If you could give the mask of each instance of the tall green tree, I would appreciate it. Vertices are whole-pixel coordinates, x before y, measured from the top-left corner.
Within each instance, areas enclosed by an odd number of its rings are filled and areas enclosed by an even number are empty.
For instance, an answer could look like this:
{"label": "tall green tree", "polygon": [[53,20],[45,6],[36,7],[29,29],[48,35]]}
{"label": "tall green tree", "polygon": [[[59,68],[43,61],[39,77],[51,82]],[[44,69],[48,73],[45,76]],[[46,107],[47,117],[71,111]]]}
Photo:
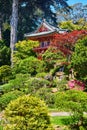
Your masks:
{"label": "tall green tree", "polygon": [[72,56],[71,65],[74,69],[76,73],[76,78],[77,78],[81,80],[86,82],[87,84],[87,70],[86,72],[87,68],[87,37],[86,37],[83,39],[78,41],[76,45],[75,46],[75,51]]}
{"label": "tall green tree", "polygon": [[73,20],[69,20],[61,22],[60,25],[61,28],[67,29],[71,31],[76,30],[87,30],[87,21],[85,21],[85,20],[81,18],[82,19],[77,20],[77,22],[75,23],[73,23]]}

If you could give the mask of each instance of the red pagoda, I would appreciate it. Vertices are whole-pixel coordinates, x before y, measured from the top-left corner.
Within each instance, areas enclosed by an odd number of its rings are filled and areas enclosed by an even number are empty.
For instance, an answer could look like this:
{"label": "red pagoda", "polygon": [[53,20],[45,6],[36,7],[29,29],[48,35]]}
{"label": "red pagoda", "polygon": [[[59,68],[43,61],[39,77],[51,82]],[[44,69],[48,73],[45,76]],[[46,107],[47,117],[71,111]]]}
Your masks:
{"label": "red pagoda", "polygon": [[25,37],[30,40],[37,41],[41,42],[40,43],[39,47],[35,48],[34,47],[34,51],[38,53],[45,52],[47,49],[55,39],[54,40],[55,36],[54,38],[55,35],[61,33],[59,34],[67,32],[69,30],[63,29],[61,29],[57,27],[55,27],[51,25],[47,22],[44,20],[43,21],[40,26],[36,29],[37,30],[31,33],[25,34]]}

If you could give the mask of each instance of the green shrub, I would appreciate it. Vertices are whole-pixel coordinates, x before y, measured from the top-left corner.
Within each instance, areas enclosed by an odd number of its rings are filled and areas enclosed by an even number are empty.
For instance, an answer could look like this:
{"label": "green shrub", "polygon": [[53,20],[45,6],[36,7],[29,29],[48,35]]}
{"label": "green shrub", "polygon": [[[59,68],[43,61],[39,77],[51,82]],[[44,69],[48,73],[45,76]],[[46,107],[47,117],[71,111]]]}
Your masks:
{"label": "green shrub", "polygon": [[55,103],[54,98],[54,93],[52,93],[50,88],[43,88],[45,87],[41,88],[37,91],[35,95],[41,99],[44,100],[47,105],[52,108],[54,107],[54,101]]}
{"label": "green shrub", "polygon": [[52,87],[56,87],[58,90],[59,91],[64,91],[69,89],[67,82],[68,81],[64,78],[61,80],[60,81],[58,77],[54,77],[56,78],[54,80],[53,78]]}
{"label": "green shrub", "polygon": [[0,88],[0,93],[3,94],[8,92],[12,90],[12,84],[8,83],[7,84],[1,85]]}
{"label": "green shrub", "polygon": [[11,67],[8,65],[4,65],[0,67],[0,83],[4,83],[8,82],[8,81],[10,78],[12,74],[11,71]]}
{"label": "green shrub", "polygon": [[13,89],[24,90],[26,86],[26,82],[30,77],[30,75],[28,74],[23,74],[19,73],[21,74],[17,74],[15,79],[9,81],[9,82],[12,86]]}
{"label": "green shrub", "polygon": [[26,74],[17,74],[15,78],[16,79],[10,80],[8,84],[1,85],[0,88],[0,93],[6,93],[14,90],[18,90],[25,91],[27,84],[26,86],[26,82],[30,77],[30,75]]}
{"label": "green shrub", "polygon": [[9,45],[6,45],[6,42],[8,42],[4,40],[0,40],[0,66],[6,65],[10,65],[10,55],[11,51]]}
{"label": "green shrub", "polygon": [[36,75],[37,73],[44,72],[44,62],[40,60],[39,60],[36,58],[32,56],[29,56],[31,57],[21,60],[15,65],[14,70],[15,73],[20,73],[25,74]]}
{"label": "green shrub", "polygon": [[56,87],[57,87],[59,91],[64,91],[68,89],[69,89],[67,84],[67,80],[65,79],[60,80],[62,81],[58,81]]}
{"label": "green shrub", "polygon": [[11,100],[13,100],[19,97],[19,96],[23,95],[23,92],[15,90],[16,91],[9,92],[5,94],[3,94],[0,98],[0,110],[6,109],[5,108]]}
{"label": "green shrub", "polygon": [[25,40],[21,41],[17,41],[19,42],[15,44],[16,50],[14,56],[14,61],[17,62],[17,59],[21,60],[19,59],[24,59],[29,57],[32,56],[36,56],[36,54],[33,50],[33,48],[37,47],[38,45],[39,47],[39,42],[37,41],[28,40]]}
{"label": "green shrub", "polygon": [[76,73],[76,75],[75,75],[77,79],[82,81],[86,83],[87,83],[87,70],[86,72],[87,68],[87,35],[86,37],[82,38],[84,39],[78,40],[77,44],[75,44],[75,50],[72,56],[71,61],[71,66],[74,70]]}
{"label": "green shrub", "polygon": [[40,73],[37,73],[36,77],[39,78],[43,78],[48,74],[44,72]]}
{"label": "green shrub", "polygon": [[46,106],[45,106],[44,102],[39,99],[38,98],[27,95],[26,95],[22,97],[20,97],[17,99],[11,102],[7,107],[5,111],[5,119],[7,123],[8,124],[4,124],[4,130],[53,130],[52,126],[51,125],[49,117],[47,113],[48,113]]}
{"label": "green shrub", "polygon": [[26,83],[28,87],[28,93],[34,94],[35,92],[36,94],[36,91],[43,87],[46,87],[44,88],[49,87],[50,83],[49,81],[41,78],[30,78]]}
{"label": "green shrub", "polygon": [[77,127],[79,127],[79,122],[81,126],[82,124],[83,126],[83,122],[85,126],[83,114],[83,112],[87,112],[87,93],[81,91],[73,90],[69,90],[65,92],[58,92],[55,97],[55,104],[58,109],[61,110],[71,111],[72,115],[73,125]]}
{"label": "green shrub", "polygon": [[57,62],[60,63],[63,61],[65,61],[65,59],[63,55],[60,51],[57,51],[55,47],[52,47],[48,48],[45,52],[45,54],[44,52],[42,56],[43,58],[44,63],[45,61],[46,71],[50,72],[49,71],[54,68],[54,66]]}
{"label": "green shrub", "polygon": [[81,106],[82,110],[87,111],[87,104],[86,106],[87,98],[87,94],[84,92],[76,90],[69,90],[65,92],[58,92],[55,96],[55,103],[56,107],[61,109],[65,108],[67,110],[73,111],[77,109],[79,111]]}

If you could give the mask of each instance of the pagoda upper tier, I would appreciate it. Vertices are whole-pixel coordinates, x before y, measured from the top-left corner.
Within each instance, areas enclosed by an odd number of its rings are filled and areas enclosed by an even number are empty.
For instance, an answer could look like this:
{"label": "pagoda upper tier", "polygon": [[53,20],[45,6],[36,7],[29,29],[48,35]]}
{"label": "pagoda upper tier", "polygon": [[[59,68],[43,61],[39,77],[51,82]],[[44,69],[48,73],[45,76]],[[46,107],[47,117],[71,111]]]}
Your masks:
{"label": "pagoda upper tier", "polygon": [[63,33],[69,31],[66,29],[62,29],[58,27],[55,27],[51,25],[47,22],[44,20],[43,21],[41,24],[34,32],[25,34],[24,36],[29,39],[33,39],[37,37],[41,37],[50,35],[56,33]]}
{"label": "pagoda upper tier", "polygon": [[40,43],[40,45],[36,48],[34,48],[34,51],[38,53],[41,53],[47,50],[47,48],[52,44],[50,43],[54,43],[55,37],[55,35],[67,32],[69,30],[58,28],[59,27],[55,27],[51,25],[47,22],[44,20],[41,24],[34,32],[25,34],[26,39],[32,40],[35,41],[39,41]]}

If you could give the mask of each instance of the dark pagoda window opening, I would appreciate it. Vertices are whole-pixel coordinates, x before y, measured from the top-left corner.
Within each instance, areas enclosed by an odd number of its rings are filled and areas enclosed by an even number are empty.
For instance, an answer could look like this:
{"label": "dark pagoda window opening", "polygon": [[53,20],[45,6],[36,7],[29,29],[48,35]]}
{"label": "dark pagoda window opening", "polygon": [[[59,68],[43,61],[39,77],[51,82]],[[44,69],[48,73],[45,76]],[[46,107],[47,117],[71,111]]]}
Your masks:
{"label": "dark pagoda window opening", "polygon": [[41,42],[41,47],[46,47],[50,45],[50,42],[48,41],[43,41],[45,42]]}

